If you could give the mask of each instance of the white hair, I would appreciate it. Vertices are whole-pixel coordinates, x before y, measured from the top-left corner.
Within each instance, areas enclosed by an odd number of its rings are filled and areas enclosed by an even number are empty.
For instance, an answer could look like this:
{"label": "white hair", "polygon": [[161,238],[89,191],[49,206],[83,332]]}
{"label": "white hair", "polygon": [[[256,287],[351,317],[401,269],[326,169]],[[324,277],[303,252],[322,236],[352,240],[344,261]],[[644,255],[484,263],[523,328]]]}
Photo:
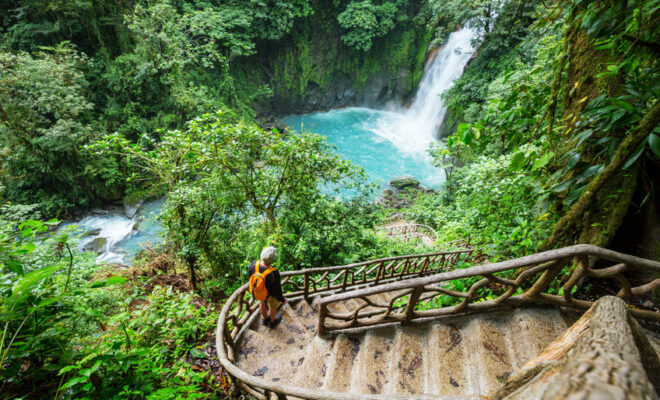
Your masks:
{"label": "white hair", "polygon": [[277,257],[277,250],[274,246],[270,246],[263,249],[260,255],[260,259],[265,265],[270,266],[273,264]]}

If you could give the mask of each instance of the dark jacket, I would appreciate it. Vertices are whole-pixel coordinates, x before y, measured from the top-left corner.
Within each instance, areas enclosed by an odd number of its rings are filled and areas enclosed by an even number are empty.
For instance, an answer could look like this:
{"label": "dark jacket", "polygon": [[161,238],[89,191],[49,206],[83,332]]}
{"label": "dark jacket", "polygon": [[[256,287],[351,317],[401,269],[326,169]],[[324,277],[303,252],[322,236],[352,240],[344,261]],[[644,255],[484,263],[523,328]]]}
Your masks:
{"label": "dark jacket", "polygon": [[[270,296],[272,296],[281,302],[284,302],[284,298],[282,292],[280,277],[280,274],[278,270],[274,270],[274,271],[268,274],[265,279],[266,284],[266,288]],[[248,280],[255,272],[255,266],[257,260],[253,260],[249,268],[249,275]],[[260,262],[260,273],[267,269]]]}

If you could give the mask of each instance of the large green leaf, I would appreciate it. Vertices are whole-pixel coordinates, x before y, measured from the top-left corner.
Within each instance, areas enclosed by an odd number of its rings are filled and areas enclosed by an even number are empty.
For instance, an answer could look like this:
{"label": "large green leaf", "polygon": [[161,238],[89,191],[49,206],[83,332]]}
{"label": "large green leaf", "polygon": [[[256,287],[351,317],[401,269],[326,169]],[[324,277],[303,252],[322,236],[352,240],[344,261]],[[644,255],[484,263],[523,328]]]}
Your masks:
{"label": "large green leaf", "polygon": [[573,169],[577,164],[580,159],[581,155],[581,153],[577,152],[572,152],[566,166],[567,169]]}
{"label": "large green leaf", "polygon": [[550,188],[551,191],[556,193],[560,193],[564,191],[569,188],[573,181],[571,180],[569,180],[562,183],[557,184]]}
{"label": "large green leaf", "polygon": [[654,154],[658,157],[660,157],[660,137],[652,133],[648,136],[648,143],[650,147]]}
{"label": "large green leaf", "polygon": [[75,377],[65,383],[59,390],[64,391],[70,387],[71,387],[78,384],[88,382],[88,378],[83,376],[83,377],[78,376],[80,377]]}
{"label": "large green leaf", "polygon": [[22,301],[30,292],[37,285],[43,280],[53,275],[58,270],[62,268],[62,267],[58,265],[47,267],[25,274],[13,287],[12,294],[6,301],[6,305],[8,309],[12,309]]}
{"label": "large green leaf", "polygon": [[629,160],[624,164],[623,168],[624,170],[628,168],[637,160],[644,150],[645,144],[646,143],[642,142],[635,151]]}
{"label": "large green leaf", "polygon": [[580,186],[573,186],[569,191],[564,200],[564,204],[565,206],[569,206],[579,199],[582,194],[586,188],[587,186],[588,185],[584,185]]}
{"label": "large green leaf", "polygon": [[24,275],[24,270],[21,264],[17,261],[13,259],[9,258],[5,260],[4,265],[4,266],[12,272],[16,273],[18,275]]}
{"label": "large green leaf", "polygon": [[193,357],[198,358],[207,358],[207,356],[205,352],[197,348],[192,348],[190,351],[190,353]]}
{"label": "large green leaf", "polygon": [[547,165],[554,155],[554,153],[553,152],[549,152],[540,157],[534,164],[532,168],[532,172]]}
{"label": "large green leaf", "polygon": [[598,174],[604,169],[603,165],[598,164],[590,167],[585,170],[577,176],[577,181],[578,183],[582,182],[587,179],[591,178],[593,175]]}
{"label": "large green leaf", "polygon": [[126,282],[127,278],[119,276],[112,276],[106,280],[93,282],[90,287],[97,288],[102,287],[110,285],[122,284]]}
{"label": "large green leaf", "polygon": [[513,157],[510,164],[509,169],[513,171],[519,170],[522,166],[525,160],[525,154],[521,152],[517,152]]}

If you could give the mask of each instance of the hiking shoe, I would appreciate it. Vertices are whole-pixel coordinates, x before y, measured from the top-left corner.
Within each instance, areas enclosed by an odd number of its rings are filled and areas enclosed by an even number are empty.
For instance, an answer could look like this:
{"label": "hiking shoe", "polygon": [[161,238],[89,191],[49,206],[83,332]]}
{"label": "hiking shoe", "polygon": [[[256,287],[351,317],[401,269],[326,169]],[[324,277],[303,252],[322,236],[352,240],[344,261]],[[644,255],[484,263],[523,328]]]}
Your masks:
{"label": "hiking shoe", "polygon": [[270,327],[270,318],[263,318],[262,316],[262,324],[267,327]]}
{"label": "hiking shoe", "polygon": [[280,314],[278,314],[275,319],[275,320],[271,322],[270,321],[268,326],[271,328],[275,328],[281,321],[282,319],[282,315]]}

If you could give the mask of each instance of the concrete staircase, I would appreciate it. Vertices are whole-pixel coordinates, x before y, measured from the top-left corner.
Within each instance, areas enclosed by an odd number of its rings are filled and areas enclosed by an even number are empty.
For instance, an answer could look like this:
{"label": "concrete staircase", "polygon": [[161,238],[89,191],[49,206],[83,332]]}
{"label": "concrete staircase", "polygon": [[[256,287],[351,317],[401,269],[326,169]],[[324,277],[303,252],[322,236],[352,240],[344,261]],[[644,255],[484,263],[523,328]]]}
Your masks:
{"label": "concrete staircase", "polygon": [[[364,394],[408,395],[415,394],[437,397],[458,398],[476,398],[491,393],[502,385],[507,376],[537,354],[574,322],[575,317],[562,314],[555,308],[528,308],[459,317],[419,326],[407,326],[368,331],[361,334],[348,336],[341,334],[331,340],[319,338],[314,333],[318,315],[314,304],[301,301],[292,308],[287,305],[282,308],[283,320],[274,330],[262,326],[260,316],[243,335],[238,347],[237,365],[251,375],[282,384],[323,391]],[[349,302],[335,306],[339,312],[352,310],[355,304]],[[377,295],[376,301],[387,302],[387,295]]]}

